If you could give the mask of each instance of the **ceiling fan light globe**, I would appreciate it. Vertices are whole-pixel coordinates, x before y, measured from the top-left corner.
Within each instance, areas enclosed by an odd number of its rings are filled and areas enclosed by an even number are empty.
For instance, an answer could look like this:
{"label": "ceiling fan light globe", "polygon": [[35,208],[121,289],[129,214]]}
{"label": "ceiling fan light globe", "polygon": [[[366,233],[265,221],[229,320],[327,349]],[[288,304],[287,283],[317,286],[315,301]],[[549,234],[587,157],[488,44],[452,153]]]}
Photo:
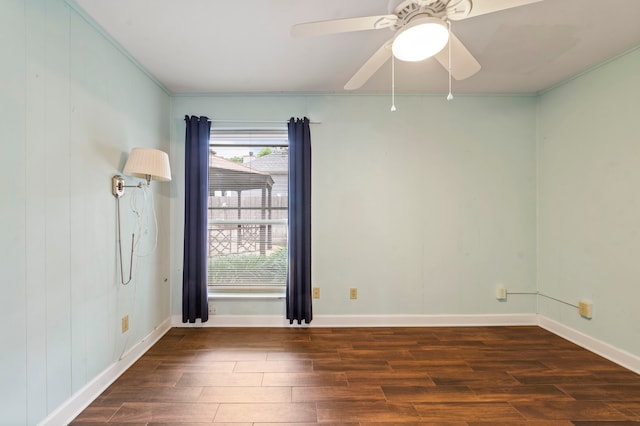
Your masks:
{"label": "ceiling fan light globe", "polygon": [[449,31],[446,25],[440,19],[429,17],[415,19],[411,22],[400,29],[396,35],[392,44],[392,50],[393,54],[397,59],[405,61],[420,61],[426,59],[435,55],[443,49],[447,44],[449,37]]}

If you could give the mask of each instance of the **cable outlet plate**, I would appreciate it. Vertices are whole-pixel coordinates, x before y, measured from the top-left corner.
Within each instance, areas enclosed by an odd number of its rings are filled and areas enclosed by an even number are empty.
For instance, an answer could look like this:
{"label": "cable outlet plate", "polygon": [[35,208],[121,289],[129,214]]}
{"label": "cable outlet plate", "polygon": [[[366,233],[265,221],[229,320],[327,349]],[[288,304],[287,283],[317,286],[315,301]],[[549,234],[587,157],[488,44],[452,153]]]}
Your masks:
{"label": "cable outlet plate", "polygon": [[578,305],[578,311],[581,316],[587,319],[591,319],[592,317],[593,304],[590,302],[585,300],[581,300]]}
{"label": "cable outlet plate", "polygon": [[501,300],[506,300],[507,298],[507,289],[503,285],[499,285],[496,287],[495,294],[496,299]]}

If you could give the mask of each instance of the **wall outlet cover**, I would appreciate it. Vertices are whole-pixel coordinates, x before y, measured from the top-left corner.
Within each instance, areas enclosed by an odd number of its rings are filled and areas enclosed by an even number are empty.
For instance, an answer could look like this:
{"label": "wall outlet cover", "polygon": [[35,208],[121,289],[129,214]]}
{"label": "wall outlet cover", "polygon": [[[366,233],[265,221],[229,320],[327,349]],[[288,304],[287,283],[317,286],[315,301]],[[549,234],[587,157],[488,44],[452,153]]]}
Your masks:
{"label": "wall outlet cover", "polygon": [[350,299],[357,299],[358,295],[357,290],[357,288],[350,288],[350,290],[349,295]]}
{"label": "wall outlet cover", "polygon": [[124,333],[128,331],[129,327],[129,319],[128,315],[124,315],[126,316],[122,317],[121,326],[122,333]]}

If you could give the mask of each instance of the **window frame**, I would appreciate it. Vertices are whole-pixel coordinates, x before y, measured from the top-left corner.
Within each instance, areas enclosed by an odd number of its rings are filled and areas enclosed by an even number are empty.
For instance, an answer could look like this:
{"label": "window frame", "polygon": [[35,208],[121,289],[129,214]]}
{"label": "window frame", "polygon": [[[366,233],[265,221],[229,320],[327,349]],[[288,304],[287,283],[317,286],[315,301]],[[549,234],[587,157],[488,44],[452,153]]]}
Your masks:
{"label": "window frame", "polygon": [[[266,247],[272,248],[272,227],[285,225],[285,245],[280,248],[285,250],[285,270],[284,281],[278,284],[268,283],[238,283],[234,284],[214,283],[210,277],[206,278],[209,295],[209,299],[281,299],[285,298],[286,278],[286,272],[288,260],[288,200],[287,192],[284,206],[274,207],[271,202],[273,195],[271,191],[273,187],[269,190],[269,201],[266,208],[264,202],[264,189],[261,207],[250,206],[242,207],[242,195],[237,195],[237,206],[212,206],[212,202],[217,196],[218,189],[211,192],[212,187],[210,178],[208,205],[209,217],[207,231],[208,259],[210,263],[215,256],[211,256],[211,231],[218,225],[224,226],[230,232],[237,233],[236,246],[237,251],[242,237],[243,227],[259,226],[260,240],[259,256],[266,256]],[[249,149],[254,148],[287,149],[286,171],[277,173],[286,175],[284,181],[288,183],[288,132],[286,127],[274,129],[261,130],[251,129],[223,129],[211,127],[209,151],[215,153],[228,149]],[[215,219],[215,213],[225,210],[236,210],[241,218],[235,219]],[[243,219],[241,212],[261,209],[263,217],[259,219]],[[285,213],[279,218],[274,218],[270,216],[276,211]],[[238,251],[234,254],[229,248],[229,255],[245,253]],[[212,167],[210,154],[210,160],[209,169],[211,174]],[[265,208],[268,212],[268,217],[264,217]],[[257,187],[246,191],[257,191]],[[239,228],[232,230],[233,225]],[[230,189],[226,192],[236,192]],[[247,253],[254,253],[250,249]]]}

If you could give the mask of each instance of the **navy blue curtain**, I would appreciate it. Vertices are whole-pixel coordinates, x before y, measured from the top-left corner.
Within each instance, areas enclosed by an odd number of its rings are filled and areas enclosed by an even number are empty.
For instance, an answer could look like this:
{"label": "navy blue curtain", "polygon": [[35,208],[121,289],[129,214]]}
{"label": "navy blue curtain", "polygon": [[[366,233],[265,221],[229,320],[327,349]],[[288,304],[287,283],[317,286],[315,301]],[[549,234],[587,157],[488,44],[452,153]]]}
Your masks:
{"label": "navy blue curtain", "polygon": [[185,187],[184,240],[183,271],[183,300],[182,321],[193,323],[199,317],[203,323],[208,320],[207,269],[207,230],[208,164],[210,129],[211,123],[207,117],[185,116],[186,127],[185,148]]}
{"label": "navy blue curtain", "polygon": [[291,118],[288,124],[289,157],[288,206],[288,246],[289,256],[286,293],[286,315],[290,322],[297,321],[299,325],[303,320],[309,324],[312,319],[311,259],[311,152],[309,119],[305,117],[301,119]]}

